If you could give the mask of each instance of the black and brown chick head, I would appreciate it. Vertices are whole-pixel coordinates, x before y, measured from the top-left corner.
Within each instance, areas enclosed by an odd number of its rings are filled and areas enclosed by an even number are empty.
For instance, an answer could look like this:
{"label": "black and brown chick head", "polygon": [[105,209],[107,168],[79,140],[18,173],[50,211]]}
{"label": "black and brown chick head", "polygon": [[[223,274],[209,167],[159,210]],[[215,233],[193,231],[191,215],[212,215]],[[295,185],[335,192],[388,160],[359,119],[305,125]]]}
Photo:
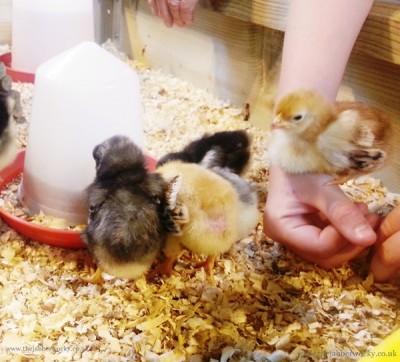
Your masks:
{"label": "black and brown chick head", "polygon": [[117,135],[107,139],[93,148],[93,157],[96,163],[96,172],[98,177],[107,177],[112,176],[122,171],[135,168],[139,170],[145,170],[145,158],[142,151],[128,136]]}
{"label": "black and brown chick head", "polygon": [[335,117],[334,104],[317,92],[312,90],[299,90],[294,92],[290,93],[285,96],[278,102],[275,113],[276,115],[271,126],[272,130],[281,129],[293,133],[301,135],[307,133],[311,130],[317,133],[325,128]]}

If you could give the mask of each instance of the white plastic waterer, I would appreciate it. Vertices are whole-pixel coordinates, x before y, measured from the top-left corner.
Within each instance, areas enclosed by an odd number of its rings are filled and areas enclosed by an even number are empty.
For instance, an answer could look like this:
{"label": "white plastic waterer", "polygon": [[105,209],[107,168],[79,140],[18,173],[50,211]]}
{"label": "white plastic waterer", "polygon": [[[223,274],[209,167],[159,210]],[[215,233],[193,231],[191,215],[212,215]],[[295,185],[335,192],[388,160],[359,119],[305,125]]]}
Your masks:
{"label": "white plastic waterer", "polygon": [[77,45],[83,41],[94,41],[94,29],[93,0],[13,0],[12,13],[12,68],[24,72],[34,73],[39,65],[43,62],[60,53]]}
{"label": "white plastic waterer", "polygon": [[34,215],[40,211],[50,215],[65,218],[72,224],[87,223],[87,211],[84,204],[83,191],[93,181],[95,174],[95,163],[92,156],[93,147],[112,135],[118,134],[127,135],[139,146],[143,148],[143,131],[141,119],[140,87],[137,73],[129,66],[93,42],[85,42],[43,63],[37,70],[32,105],[32,109],[22,182],[20,186],[20,200]]}

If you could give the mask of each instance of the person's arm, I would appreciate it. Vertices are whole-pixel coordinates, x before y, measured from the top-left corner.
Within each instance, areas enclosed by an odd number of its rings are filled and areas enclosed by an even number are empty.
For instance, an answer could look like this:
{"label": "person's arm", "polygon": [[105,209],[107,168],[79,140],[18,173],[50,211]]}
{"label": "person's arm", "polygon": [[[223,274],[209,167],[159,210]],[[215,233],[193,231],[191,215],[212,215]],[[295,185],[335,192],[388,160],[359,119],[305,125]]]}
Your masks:
{"label": "person's arm", "polygon": [[[324,187],[325,176],[307,175],[289,175],[272,166],[270,170],[269,194],[265,209],[264,228],[267,234],[289,247],[303,257],[326,267],[333,267],[351,259],[375,241],[376,236],[371,227],[377,227],[378,219],[369,213],[365,205],[353,205],[337,186]],[[281,74],[277,96],[277,100],[291,91],[300,88],[313,88],[333,100],[336,96],[351,49],[374,0],[292,0],[288,17]],[[193,22],[193,13],[199,0],[147,0],[154,15],[161,18],[166,26],[184,26]],[[385,259],[380,258],[383,264]]]}
{"label": "person's arm", "polygon": [[[357,256],[366,247],[373,244],[377,238],[373,229],[378,223],[378,218],[368,213],[366,206],[353,204],[344,194],[338,186],[323,186],[327,179],[327,175],[295,175],[287,174],[276,167],[270,167],[269,191],[264,214],[264,230],[269,236],[287,246],[306,259],[326,267],[334,267]],[[283,56],[277,96],[277,100],[289,92],[302,88],[315,89],[330,99],[335,99],[354,43],[373,3],[373,0],[306,0],[291,0],[284,41]]]}
{"label": "person's arm", "polygon": [[291,0],[284,40],[283,55],[277,96],[277,100],[287,93],[300,88],[311,88],[317,90],[330,99],[335,100],[351,51],[374,0],[306,0]]}

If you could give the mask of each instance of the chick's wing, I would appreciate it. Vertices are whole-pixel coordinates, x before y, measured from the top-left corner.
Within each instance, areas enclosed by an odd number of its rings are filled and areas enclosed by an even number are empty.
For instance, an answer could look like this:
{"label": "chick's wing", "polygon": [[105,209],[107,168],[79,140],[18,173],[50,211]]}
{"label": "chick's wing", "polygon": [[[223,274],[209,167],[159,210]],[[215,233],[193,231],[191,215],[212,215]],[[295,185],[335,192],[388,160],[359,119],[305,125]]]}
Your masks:
{"label": "chick's wing", "polygon": [[384,166],[387,162],[391,147],[392,142],[391,119],[378,109],[371,106],[354,102],[337,102],[337,117],[335,121],[330,124],[318,139],[317,144],[323,157],[330,163],[332,169],[332,173],[340,174],[346,179],[359,176],[366,173],[372,172]]}

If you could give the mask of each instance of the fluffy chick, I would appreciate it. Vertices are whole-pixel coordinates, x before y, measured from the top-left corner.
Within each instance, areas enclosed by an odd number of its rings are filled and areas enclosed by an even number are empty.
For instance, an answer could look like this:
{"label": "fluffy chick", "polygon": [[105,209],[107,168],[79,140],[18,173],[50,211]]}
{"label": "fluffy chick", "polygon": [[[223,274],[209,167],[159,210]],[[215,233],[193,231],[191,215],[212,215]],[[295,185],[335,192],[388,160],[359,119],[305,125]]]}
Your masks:
{"label": "fluffy chick", "polygon": [[377,108],[357,102],[331,102],[313,90],[300,90],[287,95],[277,104],[276,117],[273,122],[268,151],[270,162],[290,173],[321,173],[333,175],[333,180],[327,184],[339,184],[351,179],[374,171],[382,167],[387,163],[392,143],[392,126],[390,118]]}
{"label": "fluffy chick", "polygon": [[227,170],[221,169],[217,172],[209,170],[202,166],[197,164],[178,161],[171,161],[158,167],[157,171],[163,176],[165,180],[180,179],[180,185],[176,195],[177,202],[185,206],[187,219],[181,222],[179,235],[169,234],[166,243],[164,250],[166,261],[157,267],[156,273],[170,275],[176,261],[185,248],[196,254],[202,254],[207,256],[206,262],[202,263],[207,272],[212,273],[216,256],[229,250],[234,243],[244,237],[257,224],[258,216],[250,221],[250,217],[243,218],[241,211],[241,206],[244,201],[238,191],[226,177],[222,177],[219,173],[228,173],[239,183],[236,177],[241,180],[239,176]]}
{"label": "fluffy chick", "polygon": [[239,233],[239,240],[240,240],[248,236],[250,232],[254,229],[258,222],[259,217],[258,202],[258,194],[255,186],[245,179],[234,173],[228,168],[214,167],[210,169],[210,170],[224,178],[231,183],[239,197],[239,218],[237,222]]}
{"label": "fluffy chick", "polygon": [[245,130],[236,130],[234,131],[225,131],[219,132],[209,135],[207,134],[202,137],[191,142],[180,151],[170,153],[164,156],[158,161],[157,166],[160,166],[170,161],[177,160],[190,163],[201,163],[209,152],[213,151],[213,166],[222,167],[226,167],[236,174],[243,174],[246,170],[249,164],[250,156],[250,138]]}
{"label": "fluffy chick", "polygon": [[96,175],[94,181],[86,190],[89,219],[87,228],[81,235],[97,262],[99,268],[92,278],[85,279],[89,282],[100,283],[102,270],[116,277],[134,279],[145,273],[151,266],[164,244],[167,230],[160,220],[160,215],[165,207],[165,200],[166,184],[161,176],[156,173],[149,173],[146,168],[145,158],[140,148],[135,145],[127,136],[115,136],[106,140],[94,148],[93,155],[96,162]]}
{"label": "fluffy chick", "polygon": [[[224,178],[231,183],[239,197],[240,219],[238,223],[240,238],[241,239],[247,236],[257,223],[259,213],[258,208],[258,197],[256,187],[247,180],[238,175],[235,171],[235,169],[231,170],[228,166],[224,167],[219,166],[220,164],[220,157],[218,152],[214,147],[211,150],[207,152],[202,161],[201,164],[203,166]],[[250,158],[250,154],[247,159],[249,163]],[[244,170],[248,165],[244,164]]]}
{"label": "fluffy chick", "polygon": [[17,148],[15,140],[16,136],[15,122],[12,115],[15,102],[9,95],[0,94],[0,170],[7,166],[15,159],[17,152]]}

